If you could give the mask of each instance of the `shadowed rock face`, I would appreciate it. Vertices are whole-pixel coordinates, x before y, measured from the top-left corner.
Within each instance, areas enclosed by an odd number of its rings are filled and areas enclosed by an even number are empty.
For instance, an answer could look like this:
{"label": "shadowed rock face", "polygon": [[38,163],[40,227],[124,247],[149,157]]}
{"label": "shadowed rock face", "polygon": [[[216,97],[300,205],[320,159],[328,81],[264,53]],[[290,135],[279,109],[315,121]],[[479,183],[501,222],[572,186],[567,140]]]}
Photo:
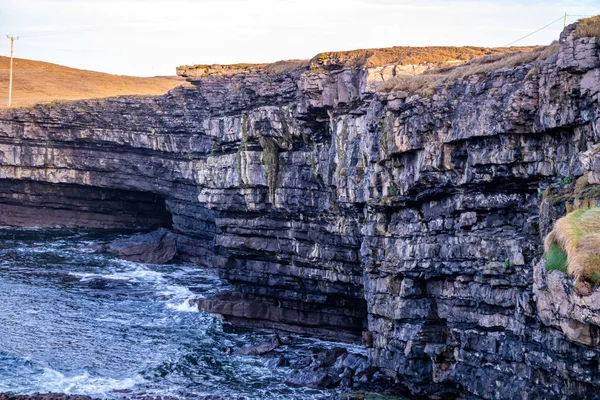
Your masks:
{"label": "shadowed rock face", "polygon": [[82,228],[145,229],[171,226],[171,214],[166,210],[164,198],[153,193],[88,186],[76,184],[53,184],[28,180],[0,179],[0,225],[8,226]]}
{"label": "shadowed rock face", "polygon": [[[534,266],[542,256],[541,234],[557,215],[540,213],[550,200],[538,197],[539,190],[568,176],[586,176],[596,185],[600,176],[599,133],[600,58],[594,38],[573,39],[572,25],[561,36],[561,52],[533,67],[529,64],[464,79],[438,88],[432,99],[400,93],[384,94],[373,92],[367,69],[343,69],[321,74],[294,72],[273,76],[255,70],[236,75],[204,77],[159,98],[120,98],[14,110],[0,115],[0,179],[153,193],[165,199],[165,207],[171,214],[180,256],[215,268],[234,285],[237,292],[202,301],[202,307],[239,323],[287,328],[350,340],[367,330],[371,362],[418,394],[467,392],[485,398],[594,398],[599,387],[599,356],[594,333],[575,341],[573,331],[559,329],[565,315],[548,312],[547,297],[534,301]],[[598,318],[579,318],[579,324],[595,324]],[[536,281],[538,291],[547,283]]]}

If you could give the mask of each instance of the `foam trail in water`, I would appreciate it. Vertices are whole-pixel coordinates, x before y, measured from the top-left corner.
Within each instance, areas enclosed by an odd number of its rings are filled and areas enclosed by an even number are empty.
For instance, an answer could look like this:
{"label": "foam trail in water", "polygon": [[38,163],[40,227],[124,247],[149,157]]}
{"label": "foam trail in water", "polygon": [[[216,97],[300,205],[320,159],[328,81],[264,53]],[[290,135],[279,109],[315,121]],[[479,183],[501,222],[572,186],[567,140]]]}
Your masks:
{"label": "foam trail in water", "polygon": [[108,274],[82,273],[71,273],[71,275],[81,278],[82,281],[89,281],[95,279],[117,280],[135,282],[145,282],[152,281],[159,282],[163,280],[162,274],[158,272],[150,270],[146,268],[141,267],[130,271],[116,272]]}
{"label": "foam trail in water", "polygon": [[143,383],[144,379],[138,375],[132,378],[117,379],[109,378],[92,377],[86,372],[80,375],[68,377],[58,371],[49,368],[45,368],[40,380],[44,384],[41,390],[44,391],[71,394],[96,395],[101,394],[106,394],[116,390],[121,390],[130,389],[139,384]]}
{"label": "foam trail in water", "polygon": [[197,294],[193,294],[187,287],[171,285],[166,286],[164,291],[159,294],[170,297],[170,299],[167,303],[167,308],[177,311],[182,312],[198,312],[199,310],[197,306],[193,304],[193,300],[200,298],[204,298],[204,296]]}
{"label": "foam trail in water", "polygon": [[194,300],[202,297],[200,296],[192,296],[183,302],[179,304],[168,303],[166,307],[179,312],[199,312],[199,310],[198,306],[193,303],[193,299]]}

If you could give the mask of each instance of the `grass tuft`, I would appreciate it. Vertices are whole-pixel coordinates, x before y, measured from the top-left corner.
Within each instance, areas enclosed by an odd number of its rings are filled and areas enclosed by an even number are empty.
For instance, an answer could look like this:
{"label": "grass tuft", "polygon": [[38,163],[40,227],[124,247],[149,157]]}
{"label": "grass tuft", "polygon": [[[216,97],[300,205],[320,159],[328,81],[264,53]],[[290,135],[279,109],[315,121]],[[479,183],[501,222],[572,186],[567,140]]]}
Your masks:
{"label": "grass tuft", "polygon": [[546,267],[548,270],[552,271],[556,270],[567,274],[567,255],[557,243],[553,243],[545,253]]}
{"label": "grass tuft", "polygon": [[583,279],[595,283],[600,283],[600,206],[588,209],[578,209],[559,219],[555,224],[552,230],[545,240],[545,252],[548,269],[554,269],[561,270],[563,257],[559,250],[566,254],[566,269],[568,274],[578,279]]}
{"label": "grass tuft", "polygon": [[578,21],[575,31],[575,36],[574,34],[575,39],[586,37],[600,37],[600,15],[592,17],[583,19]]}
{"label": "grass tuft", "polygon": [[278,74],[289,73],[299,69],[307,70],[310,62],[309,60],[285,60],[283,61],[278,61],[268,65],[264,69],[266,73],[271,74]]}

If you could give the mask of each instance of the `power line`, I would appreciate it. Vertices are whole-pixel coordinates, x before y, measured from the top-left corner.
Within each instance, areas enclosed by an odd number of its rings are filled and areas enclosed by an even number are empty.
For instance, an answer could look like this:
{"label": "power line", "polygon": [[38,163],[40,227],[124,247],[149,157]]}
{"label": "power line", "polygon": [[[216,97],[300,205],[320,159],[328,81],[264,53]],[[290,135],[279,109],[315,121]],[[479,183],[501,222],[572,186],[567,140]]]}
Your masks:
{"label": "power line", "polygon": [[503,47],[507,47],[526,38],[531,36],[552,25],[558,22],[559,21],[564,20],[565,16],[561,16],[561,17],[546,25],[541,28],[537,29],[537,30],[526,35],[522,37],[503,46]]}
{"label": "power line", "polygon": [[550,26],[561,20],[563,20],[563,28],[566,27],[567,18],[570,17],[591,17],[595,15],[570,14],[566,13],[558,19],[533,32],[505,45],[502,47],[507,47],[528,37],[533,35]]}

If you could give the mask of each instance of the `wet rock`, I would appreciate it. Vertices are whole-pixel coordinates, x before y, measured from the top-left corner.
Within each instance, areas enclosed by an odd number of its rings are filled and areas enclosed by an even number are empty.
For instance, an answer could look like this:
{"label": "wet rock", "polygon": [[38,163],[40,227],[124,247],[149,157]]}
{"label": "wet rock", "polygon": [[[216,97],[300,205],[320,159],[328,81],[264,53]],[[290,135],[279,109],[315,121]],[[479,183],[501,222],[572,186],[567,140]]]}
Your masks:
{"label": "wet rock", "polygon": [[285,358],[286,357],[280,355],[271,359],[270,359],[266,362],[266,366],[270,368],[277,368],[290,366],[290,364],[289,360]]}
{"label": "wet rock", "polygon": [[150,233],[144,234],[137,234],[131,237],[117,240],[111,243],[108,250],[114,255],[125,260],[153,264],[163,264],[172,260],[176,253],[177,249],[177,236],[166,229],[162,228]]}
{"label": "wet rock", "polygon": [[[563,197],[545,189],[569,186],[570,179],[587,176],[588,185],[569,206],[599,203],[600,153],[597,146],[600,129],[600,59],[594,38],[575,38],[573,24],[563,31],[557,53],[541,60],[469,76],[435,87],[429,97],[406,92],[376,92],[364,67],[314,73],[291,72],[269,77],[257,70],[223,76],[192,77],[193,85],[178,88],[163,97],[93,100],[0,112],[0,155],[0,190],[0,219],[11,225],[23,226],[39,217],[44,224],[67,221],[106,227],[108,218],[122,226],[137,221],[162,224],[167,213],[178,236],[179,254],[187,260],[214,267],[233,284],[235,294],[197,302],[204,310],[222,314],[227,321],[240,325],[278,328],[359,343],[363,330],[373,371],[347,355],[332,364],[311,358],[295,364],[293,384],[327,386],[339,383],[351,385],[384,374],[424,397],[457,397],[458,389],[483,398],[598,398],[599,331],[598,292],[576,293],[570,280],[552,273],[544,277],[534,266],[543,254],[542,241],[554,218],[568,211]],[[397,69],[386,66],[379,71],[382,79]],[[158,220],[150,218],[160,210],[164,212]],[[93,194],[95,201],[80,200]],[[114,200],[106,207],[106,195]]]}
{"label": "wet rock", "polygon": [[315,353],[311,356],[311,367],[316,369],[317,368],[332,367],[339,359],[343,359],[348,352],[345,348],[337,347],[335,348],[326,350]]}
{"label": "wet rock", "polygon": [[244,347],[233,351],[233,354],[238,355],[253,355],[251,356],[259,355],[263,355],[268,353],[272,351],[281,346],[281,342],[278,336],[276,336],[271,339],[266,340],[257,344]]}
{"label": "wet rock", "polygon": [[373,347],[373,336],[372,332],[367,331],[363,331],[362,334],[362,343],[366,348],[370,348]]}
{"label": "wet rock", "polygon": [[84,250],[87,252],[95,254],[104,253],[108,252],[109,246],[104,244],[98,244],[90,246]]}
{"label": "wet rock", "polygon": [[345,348],[334,348],[313,353],[293,365],[293,370],[286,379],[286,383],[293,386],[304,386],[314,388],[341,387],[352,387],[355,383],[361,380],[366,383],[372,374],[369,365],[367,357],[357,354],[349,353]]}
{"label": "wet rock", "polygon": [[328,372],[323,370],[318,371],[308,370],[294,370],[289,374],[285,377],[285,383],[291,386],[304,387],[308,387],[318,389],[322,389],[330,387],[332,384],[332,380]]}

